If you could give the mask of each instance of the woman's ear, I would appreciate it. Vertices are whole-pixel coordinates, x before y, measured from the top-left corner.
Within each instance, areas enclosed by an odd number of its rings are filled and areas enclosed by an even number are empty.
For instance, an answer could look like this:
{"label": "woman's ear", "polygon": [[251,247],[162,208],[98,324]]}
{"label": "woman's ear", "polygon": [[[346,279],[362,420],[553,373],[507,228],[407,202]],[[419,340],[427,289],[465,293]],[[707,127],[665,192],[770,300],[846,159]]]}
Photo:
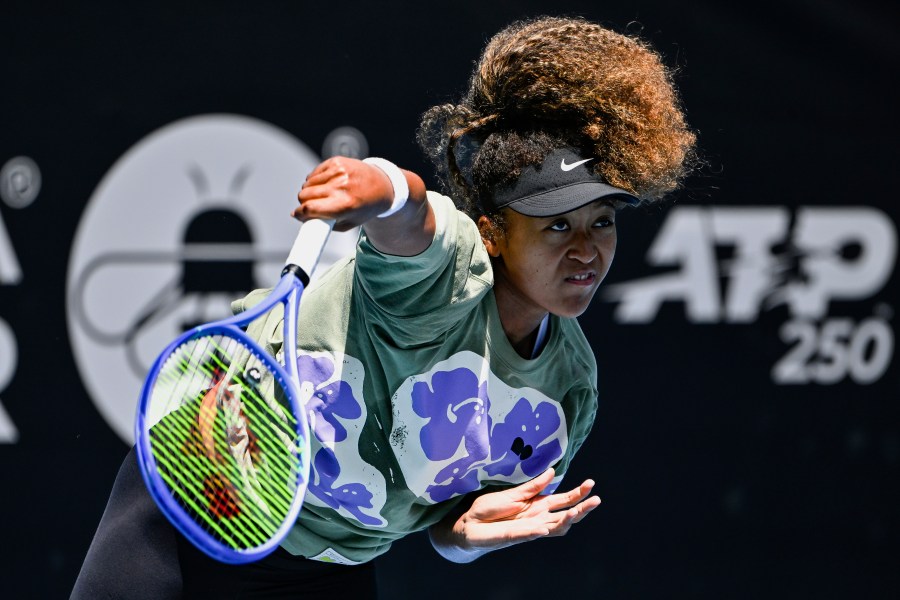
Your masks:
{"label": "woman's ear", "polygon": [[500,246],[499,242],[503,236],[503,232],[499,228],[496,223],[486,216],[483,215],[479,217],[477,224],[483,242],[488,253],[491,257],[496,258],[500,256]]}

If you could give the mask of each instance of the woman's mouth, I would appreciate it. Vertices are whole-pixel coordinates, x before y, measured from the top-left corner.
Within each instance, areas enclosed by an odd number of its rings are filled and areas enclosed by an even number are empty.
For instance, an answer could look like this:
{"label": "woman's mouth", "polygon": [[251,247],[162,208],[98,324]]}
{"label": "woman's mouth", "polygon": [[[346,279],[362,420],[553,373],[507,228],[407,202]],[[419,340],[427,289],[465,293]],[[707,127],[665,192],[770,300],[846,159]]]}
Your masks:
{"label": "woman's mouth", "polygon": [[566,278],[565,281],[574,285],[589,286],[593,284],[596,278],[596,274],[592,272],[585,273],[580,273]]}

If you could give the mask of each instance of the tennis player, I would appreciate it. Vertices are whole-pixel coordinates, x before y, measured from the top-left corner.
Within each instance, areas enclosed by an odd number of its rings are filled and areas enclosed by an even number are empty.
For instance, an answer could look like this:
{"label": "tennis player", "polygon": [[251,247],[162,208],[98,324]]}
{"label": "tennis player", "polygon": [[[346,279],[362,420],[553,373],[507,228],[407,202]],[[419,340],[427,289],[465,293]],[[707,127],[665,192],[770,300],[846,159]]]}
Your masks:
{"label": "tennis player", "polygon": [[[617,244],[616,214],[624,207],[657,200],[677,186],[692,163],[694,136],[687,127],[668,71],[647,44],[580,19],[544,18],[512,24],[489,40],[460,103],[437,106],[424,113],[418,141],[437,166],[447,195],[427,191],[421,177],[381,159],[332,158],[319,165],[303,183],[293,217],[335,219],[337,229],[363,226],[356,254],[334,266],[303,295],[298,341],[300,379],[312,430],[312,473],[302,512],[281,548],[257,564],[221,565],[193,548],[169,527],[143,489],[133,456],[126,460],[76,586],[73,597],[246,597],[301,598],[323,593],[367,599],[376,595],[373,560],[408,533],[427,530],[434,548],[447,559],[462,563],[514,544],[565,534],[599,505],[591,480],[559,488],[562,478],[592,426],[597,406],[597,371],[593,354],[575,318],[585,312],[611,265]],[[283,345],[280,310],[254,323],[248,331],[277,357]],[[261,290],[234,304],[241,312],[266,295]]]}

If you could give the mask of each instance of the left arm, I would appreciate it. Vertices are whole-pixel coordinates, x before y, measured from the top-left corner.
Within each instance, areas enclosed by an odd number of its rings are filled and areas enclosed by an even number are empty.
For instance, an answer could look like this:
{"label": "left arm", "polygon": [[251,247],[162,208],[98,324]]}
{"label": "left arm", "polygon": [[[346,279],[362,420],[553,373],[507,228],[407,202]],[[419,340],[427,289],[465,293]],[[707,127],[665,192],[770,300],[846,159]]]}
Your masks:
{"label": "left arm", "polygon": [[429,536],[434,547],[442,556],[454,562],[463,563],[471,562],[491,551],[540,538],[566,535],[571,526],[579,522],[601,503],[598,496],[588,497],[595,482],[587,480],[578,487],[566,493],[540,495],[554,477],[554,469],[549,469],[530,481],[515,487],[478,496],[471,503],[453,511],[429,529]]}

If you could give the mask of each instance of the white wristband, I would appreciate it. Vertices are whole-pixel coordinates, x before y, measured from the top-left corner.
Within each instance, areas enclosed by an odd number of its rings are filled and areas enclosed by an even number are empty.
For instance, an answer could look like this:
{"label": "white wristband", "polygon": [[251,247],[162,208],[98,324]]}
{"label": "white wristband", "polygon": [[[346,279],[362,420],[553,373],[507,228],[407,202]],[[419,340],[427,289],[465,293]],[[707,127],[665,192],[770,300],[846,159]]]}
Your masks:
{"label": "white wristband", "polygon": [[376,167],[383,171],[389,178],[393,187],[394,195],[391,207],[384,212],[378,215],[378,218],[384,218],[394,214],[404,207],[409,197],[409,188],[404,174],[396,165],[386,159],[375,157],[363,158],[363,162]]}

